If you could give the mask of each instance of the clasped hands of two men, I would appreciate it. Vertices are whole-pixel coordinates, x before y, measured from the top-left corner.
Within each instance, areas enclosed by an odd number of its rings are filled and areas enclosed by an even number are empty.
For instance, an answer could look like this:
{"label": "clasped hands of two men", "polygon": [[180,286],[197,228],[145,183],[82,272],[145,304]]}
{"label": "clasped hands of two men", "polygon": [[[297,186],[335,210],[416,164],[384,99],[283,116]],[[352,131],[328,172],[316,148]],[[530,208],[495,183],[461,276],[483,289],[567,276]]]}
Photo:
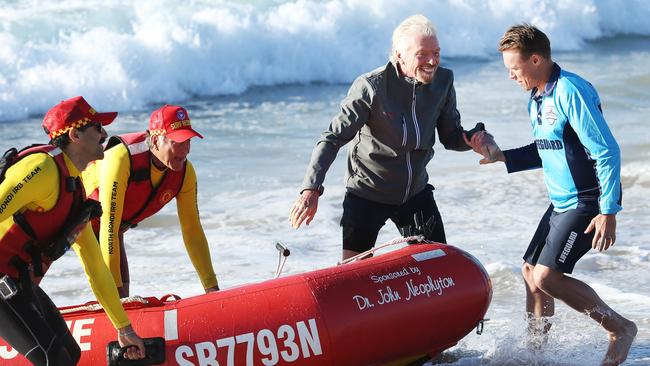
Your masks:
{"label": "clasped hands of two men", "polygon": [[496,143],[492,135],[486,131],[478,131],[471,136],[469,140],[466,133],[463,134],[464,140],[468,146],[472,147],[473,151],[483,156],[483,158],[478,162],[481,164],[488,164],[500,161],[505,162],[505,157],[503,153]]}

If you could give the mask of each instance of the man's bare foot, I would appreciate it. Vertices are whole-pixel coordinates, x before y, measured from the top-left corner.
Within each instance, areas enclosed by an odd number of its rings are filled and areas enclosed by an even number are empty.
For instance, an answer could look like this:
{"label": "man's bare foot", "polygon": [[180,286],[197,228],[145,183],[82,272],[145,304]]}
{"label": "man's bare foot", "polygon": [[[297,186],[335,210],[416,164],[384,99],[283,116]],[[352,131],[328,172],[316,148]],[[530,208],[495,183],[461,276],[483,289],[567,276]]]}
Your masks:
{"label": "man's bare foot", "polygon": [[550,322],[548,317],[544,317],[536,318],[531,315],[528,319],[528,330],[527,347],[530,351],[535,352],[541,352],[545,347],[548,341],[548,333],[550,329],[552,324]]}
{"label": "man's bare foot", "polygon": [[609,333],[609,346],[606,354],[601,364],[603,366],[614,366],[619,365],[625,361],[632,343],[637,333],[637,326],[632,321],[627,321],[628,323],[621,332],[613,333]]}

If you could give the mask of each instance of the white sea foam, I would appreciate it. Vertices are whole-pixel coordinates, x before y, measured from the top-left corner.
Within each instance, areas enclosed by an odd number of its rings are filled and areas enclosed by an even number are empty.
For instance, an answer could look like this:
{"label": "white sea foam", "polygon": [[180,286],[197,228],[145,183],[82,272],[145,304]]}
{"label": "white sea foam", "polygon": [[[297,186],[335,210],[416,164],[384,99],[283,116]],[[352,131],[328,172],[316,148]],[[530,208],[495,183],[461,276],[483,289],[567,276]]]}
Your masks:
{"label": "white sea foam", "polygon": [[[502,148],[519,147],[532,141],[525,107],[528,97],[507,76],[493,45],[505,28],[516,21],[532,21],[547,30],[558,53],[553,57],[561,66],[592,81],[600,93],[606,118],[622,149],[623,211],[617,215],[617,244],[604,253],[591,252],[579,261],[573,275],[591,285],[614,309],[638,323],[640,331],[627,364],[645,364],[650,357],[650,314],[648,274],[650,267],[650,204],[650,175],[647,114],[650,82],[647,66],[650,61],[648,37],[616,37],[583,44],[587,40],[622,33],[648,34],[646,2],[625,1],[625,9],[613,9],[621,3],[602,1],[522,1],[518,2],[440,1],[405,1],[397,9],[392,1],[373,1],[371,9],[357,1],[246,2],[190,2],[177,7],[167,3],[85,2],[66,1],[58,4],[37,3],[3,4],[0,19],[0,121],[35,114],[34,118],[0,123],[1,150],[44,140],[38,115],[59,99],[82,93],[99,109],[127,111],[108,129],[110,134],[144,130],[153,103],[183,101],[204,139],[193,141],[191,156],[199,181],[199,206],[216,273],[223,289],[272,278],[278,259],[273,241],[282,239],[292,251],[284,270],[288,275],[335,265],[341,254],[341,204],[344,194],[345,151],[341,151],[328,173],[316,216],[311,225],[294,231],[286,221],[317,137],[335,113],[351,78],[384,62],[390,33],[396,22],[411,12],[424,12],[436,22],[446,57],[451,56],[458,102],[465,129],[482,120]],[[525,291],[520,270],[523,255],[548,201],[541,170],[507,175],[502,164],[480,166],[474,153],[446,151],[436,142],[436,155],[427,167],[449,243],[468,251],[483,263],[491,277],[494,292],[484,335],[470,334],[449,352],[453,365],[598,364],[607,347],[605,334],[595,322],[559,302],[547,350],[535,355],[525,348]],[[201,286],[184,247],[173,203],[126,235],[133,293],[149,296],[175,292],[185,297],[202,293]],[[80,304],[93,298],[75,255],[71,253],[55,263],[42,285],[58,305]],[[378,235],[380,244],[399,234],[389,221]],[[207,95],[242,92],[238,95],[203,98]],[[298,84],[316,80],[328,82],[306,86]],[[250,85],[293,84],[259,88]]]}
{"label": "white sea foam", "polygon": [[210,96],[244,92],[249,86],[315,82],[345,82],[385,61],[392,30],[399,21],[412,13],[423,13],[433,20],[440,34],[443,57],[486,58],[496,53],[495,45],[500,35],[511,24],[525,21],[533,23],[545,30],[553,41],[554,50],[577,50],[588,40],[619,34],[650,35],[650,7],[642,0],[621,3],[615,0],[538,1],[528,0],[496,1],[468,0],[463,1],[405,0],[398,4],[388,0],[372,1],[352,0],[264,2],[208,1],[187,2],[169,1],[67,1],[53,3],[37,1],[3,2],[0,18],[0,121],[42,114],[54,101],[81,94],[103,108],[123,111],[142,109],[150,103],[186,100],[197,95]]}

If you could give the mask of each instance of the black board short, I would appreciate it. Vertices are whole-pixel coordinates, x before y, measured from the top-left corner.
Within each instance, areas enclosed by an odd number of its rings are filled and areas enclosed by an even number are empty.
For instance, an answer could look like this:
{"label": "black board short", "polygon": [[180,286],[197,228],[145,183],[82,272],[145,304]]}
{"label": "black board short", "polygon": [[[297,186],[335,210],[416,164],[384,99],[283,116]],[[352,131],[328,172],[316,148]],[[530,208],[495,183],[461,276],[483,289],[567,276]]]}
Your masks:
{"label": "black board short", "polygon": [[433,216],[432,224],[425,235],[426,239],[446,244],[446,239],[443,222],[435,201],[433,194],[434,187],[428,184],[424,189],[401,205],[392,205],[375,202],[360,197],[349,192],[345,194],[341,224],[343,228],[343,249],[350,250],[360,253],[370,249],[374,246],[379,232],[387,220],[391,219],[405,236],[411,235],[409,228],[415,228],[414,214],[421,217],[421,222],[426,223]]}
{"label": "black board short", "polygon": [[580,207],[560,213],[553,210],[553,206],[551,204],[540,221],[536,231],[523,258],[525,262],[532,265],[541,264],[563,273],[572,273],[576,262],[591,249],[594,231],[584,235],[584,232],[593,218],[599,213],[597,207]]}

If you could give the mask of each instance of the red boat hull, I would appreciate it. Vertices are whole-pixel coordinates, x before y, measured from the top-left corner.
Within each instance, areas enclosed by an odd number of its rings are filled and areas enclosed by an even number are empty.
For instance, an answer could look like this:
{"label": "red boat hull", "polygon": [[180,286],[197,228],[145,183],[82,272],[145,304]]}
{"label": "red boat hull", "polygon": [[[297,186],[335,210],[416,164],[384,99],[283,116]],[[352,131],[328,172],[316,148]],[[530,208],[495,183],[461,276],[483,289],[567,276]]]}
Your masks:
{"label": "red boat hull", "polygon": [[[130,304],[127,313],[141,337],[164,337],[166,345],[166,365],[231,365],[354,366],[377,365],[413,356],[437,353],[453,345],[472,330],[483,319],[491,299],[492,290],[489,278],[481,264],[470,255],[456,247],[440,244],[415,244],[361,261],[180,300],[164,301],[149,297],[149,304]],[[106,344],[115,340],[115,331],[102,310],[94,312],[78,311],[64,315],[82,349],[81,365],[106,364]],[[25,359],[0,340],[0,365],[29,365]]]}

